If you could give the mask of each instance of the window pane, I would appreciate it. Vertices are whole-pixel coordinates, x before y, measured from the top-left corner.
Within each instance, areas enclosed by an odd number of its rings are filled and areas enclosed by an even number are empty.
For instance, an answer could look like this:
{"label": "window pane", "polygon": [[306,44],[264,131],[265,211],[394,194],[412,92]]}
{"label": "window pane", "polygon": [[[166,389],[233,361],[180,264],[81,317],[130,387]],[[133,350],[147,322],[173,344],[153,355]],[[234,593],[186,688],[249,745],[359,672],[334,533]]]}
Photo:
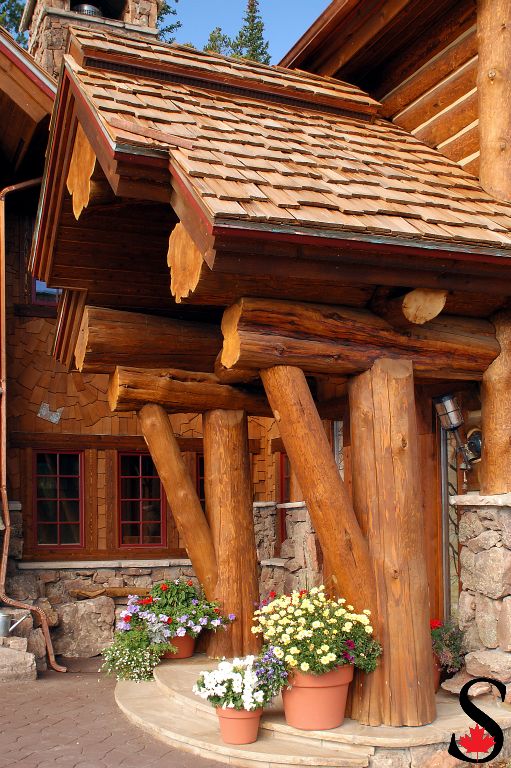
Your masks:
{"label": "window pane", "polygon": [[79,456],[76,454],[60,454],[59,459],[59,474],[64,475],[72,475],[79,476]]}
{"label": "window pane", "polygon": [[158,523],[152,523],[150,524],[144,524],[142,527],[143,531],[142,532],[143,537],[142,544],[161,544],[161,525]]}
{"label": "window pane", "polygon": [[34,299],[35,303],[52,304],[57,304],[60,293],[60,290],[56,288],[49,288],[44,281],[38,279],[34,279]]}
{"label": "window pane", "polygon": [[57,477],[38,477],[37,480],[37,484],[36,489],[38,498],[57,498]]}
{"label": "window pane", "polygon": [[151,457],[152,456],[144,455],[141,457],[142,469],[142,474],[146,476],[157,476],[157,472]]}
{"label": "window pane", "polygon": [[70,523],[78,523],[80,519],[80,508],[79,501],[61,501],[59,510],[60,514],[59,522]]}
{"label": "window pane", "polygon": [[61,477],[59,480],[59,494],[61,498],[78,499],[80,495],[80,483],[78,477]]}
{"label": "window pane", "polygon": [[121,527],[121,544],[127,545],[130,544],[139,544],[140,532],[140,526],[135,524],[123,524]]}
{"label": "window pane", "polygon": [[38,544],[46,545],[53,544],[58,544],[58,525],[43,525],[39,524],[37,528],[38,534]]}
{"label": "window pane", "polygon": [[161,487],[159,478],[143,478],[142,483],[142,497],[152,499],[159,499],[161,491],[160,490]]}
{"label": "window pane", "polygon": [[56,523],[57,521],[57,501],[50,501],[40,500],[37,504],[37,516],[38,522],[51,523],[51,522]]}
{"label": "window pane", "polygon": [[121,504],[121,520],[124,522],[138,522],[140,519],[140,503],[137,501],[123,501]]}
{"label": "window pane", "polygon": [[121,455],[121,476],[135,476],[135,477],[140,475],[140,457],[137,455]]}
{"label": "window pane", "polygon": [[125,478],[121,480],[121,499],[140,499],[140,480],[137,478]]}
{"label": "window pane", "polygon": [[161,522],[161,504],[159,501],[147,502],[147,501],[142,503],[142,518],[144,522],[150,522],[152,521],[157,522]]}
{"label": "window pane", "polygon": [[36,475],[57,475],[57,454],[45,453],[37,453],[36,462]]}
{"label": "window pane", "polygon": [[77,524],[67,524],[65,525],[61,525],[60,530],[61,544],[69,545],[70,544],[80,544],[80,526]]}

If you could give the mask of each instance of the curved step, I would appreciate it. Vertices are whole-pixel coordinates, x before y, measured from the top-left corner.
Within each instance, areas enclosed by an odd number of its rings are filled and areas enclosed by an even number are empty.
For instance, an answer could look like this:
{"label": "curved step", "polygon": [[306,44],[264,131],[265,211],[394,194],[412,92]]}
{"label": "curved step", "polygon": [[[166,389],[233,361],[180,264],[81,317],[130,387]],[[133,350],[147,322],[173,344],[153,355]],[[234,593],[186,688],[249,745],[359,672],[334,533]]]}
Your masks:
{"label": "curved step", "polygon": [[209,717],[197,717],[195,712],[178,701],[171,701],[154,682],[137,683],[126,681],[117,684],[115,694],[117,704],[130,721],[148,733],[181,750],[222,763],[243,768],[272,768],[292,766],[307,766],[311,768],[366,768],[369,764],[369,755],[356,754],[347,746],[343,751],[326,749],[319,744],[309,745],[302,740],[298,742],[280,738],[277,734],[262,729],[257,743],[243,746],[226,745],[221,741],[217,722]]}

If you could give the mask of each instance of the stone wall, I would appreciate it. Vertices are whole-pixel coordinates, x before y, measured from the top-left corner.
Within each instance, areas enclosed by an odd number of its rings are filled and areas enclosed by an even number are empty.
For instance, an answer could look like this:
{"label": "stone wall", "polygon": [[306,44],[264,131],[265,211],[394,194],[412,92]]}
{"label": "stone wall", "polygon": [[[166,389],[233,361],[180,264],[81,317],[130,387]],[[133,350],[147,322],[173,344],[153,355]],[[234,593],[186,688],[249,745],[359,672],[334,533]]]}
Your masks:
{"label": "stone wall", "polygon": [[511,686],[511,494],[491,496],[480,496],[474,492],[465,495],[454,497],[453,502],[458,508],[460,520],[459,524],[460,560],[462,590],[460,595],[458,617],[459,623],[465,634],[466,670],[469,676],[485,676],[498,679]]}

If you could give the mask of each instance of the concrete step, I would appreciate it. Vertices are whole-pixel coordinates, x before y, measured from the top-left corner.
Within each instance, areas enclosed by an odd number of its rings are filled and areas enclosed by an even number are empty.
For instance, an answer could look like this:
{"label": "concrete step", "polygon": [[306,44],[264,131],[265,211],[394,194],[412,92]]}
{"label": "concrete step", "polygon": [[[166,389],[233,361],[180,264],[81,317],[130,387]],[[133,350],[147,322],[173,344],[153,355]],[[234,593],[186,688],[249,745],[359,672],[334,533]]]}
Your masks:
{"label": "concrete step", "polygon": [[303,739],[296,741],[284,738],[275,732],[262,729],[256,743],[242,746],[226,745],[221,739],[215,713],[213,717],[197,717],[197,712],[177,700],[173,701],[154,682],[138,683],[126,681],[117,684],[115,695],[117,704],[130,721],[152,735],[181,750],[231,766],[239,766],[243,768],[282,768],[294,766],[308,766],[312,768],[366,768],[369,764],[369,753],[362,754],[359,750],[349,748],[330,750],[319,743],[309,744]]}

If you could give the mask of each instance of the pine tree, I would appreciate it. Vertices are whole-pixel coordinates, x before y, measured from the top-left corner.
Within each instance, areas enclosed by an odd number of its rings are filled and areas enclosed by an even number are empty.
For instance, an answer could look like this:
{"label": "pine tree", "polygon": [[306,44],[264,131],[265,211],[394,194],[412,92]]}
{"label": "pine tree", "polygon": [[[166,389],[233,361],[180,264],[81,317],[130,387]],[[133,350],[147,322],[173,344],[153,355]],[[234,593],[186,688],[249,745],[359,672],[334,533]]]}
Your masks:
{"label": "pine tree", "polygon": [[21,0],[0,0],[0,26],[4,27],[14,38],[21,46],[26,46],[27,38],[26,33],[19,32],[19,27],[25,3]]}
{"label": "pine tree", "polygon": [[159,32],[159,37],[162,41],[170,43],[175,42],[174,32],[181,27],[181,21],[169,21],[168,16],[177,16],[177,9],[170,3],[177,3],[179,0],[162,0],[159,4],[159,8],[157,18],[157,24]]}
{"label": "pine tree", "polygon": [[217,27],[211,32],[203,51],[221,54],[227,56],[232,55],[232,42],[228,35],[224,34],[221,27]]}
{"label": "pine tree", "polygon": [[264,23],[259,8],[259,4],[258,0],[248,0],[244,20],[244,24],[237,36],[231,44],[233,55],[253,60],[265,64],[270,64],[269,43],[264,38]]}

